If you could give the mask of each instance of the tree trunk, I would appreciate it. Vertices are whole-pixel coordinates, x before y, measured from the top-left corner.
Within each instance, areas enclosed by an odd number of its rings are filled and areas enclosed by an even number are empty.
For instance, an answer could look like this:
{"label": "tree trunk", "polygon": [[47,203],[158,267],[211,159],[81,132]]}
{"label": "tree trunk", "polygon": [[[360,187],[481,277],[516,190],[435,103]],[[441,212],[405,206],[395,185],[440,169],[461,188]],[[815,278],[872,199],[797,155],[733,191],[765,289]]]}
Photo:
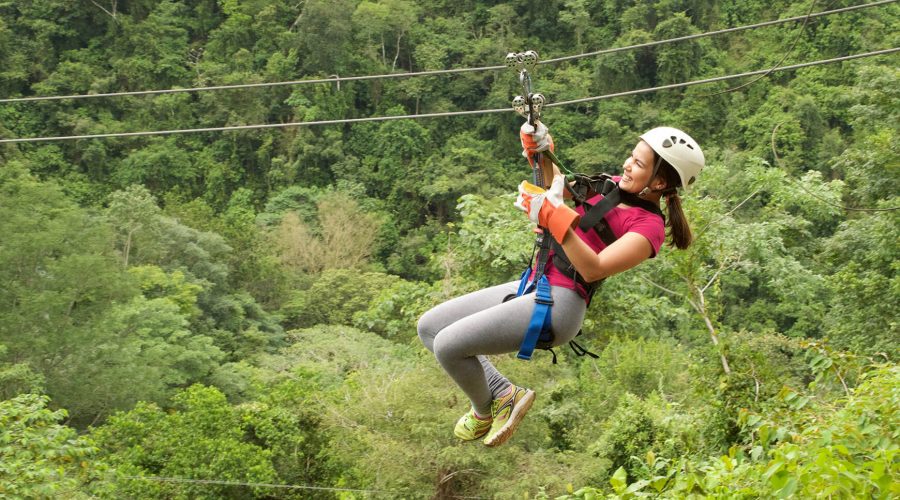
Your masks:
{"label": "tree trunk", "polygon": [[701,314],[708,329],[713,343],[719,352],[721,362],[726,375],[731,375],[731,370],[728,361],[720,345],[717,333],[711,319],[706,310],[704,293],[702,289],[695,289],[697,295],[699,300],[699,307],[697,307],[698,312]]}
{"label": "tree trunk", "polygon": [[396,51],[394,59],[392,65],[392,70],[396,69],[397,59],[398,61],[400,49],[400,44],[403,33],[401,32],[402,33],[398,34],[396,45]]}

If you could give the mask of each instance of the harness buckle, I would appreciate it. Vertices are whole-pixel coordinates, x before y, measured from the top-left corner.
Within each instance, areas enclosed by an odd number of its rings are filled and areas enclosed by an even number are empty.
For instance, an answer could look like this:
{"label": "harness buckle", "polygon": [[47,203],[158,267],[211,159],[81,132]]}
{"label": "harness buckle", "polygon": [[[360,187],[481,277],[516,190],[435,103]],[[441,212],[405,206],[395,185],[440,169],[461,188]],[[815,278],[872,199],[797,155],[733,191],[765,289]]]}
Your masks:
{"label": "harness buckle", "polygon": [[546,299],[543,298],[536,294],[535,298],[535,302],[539,304],[542,304],[551,306],[555,303],[554,302],[552,298],[553,297]]}

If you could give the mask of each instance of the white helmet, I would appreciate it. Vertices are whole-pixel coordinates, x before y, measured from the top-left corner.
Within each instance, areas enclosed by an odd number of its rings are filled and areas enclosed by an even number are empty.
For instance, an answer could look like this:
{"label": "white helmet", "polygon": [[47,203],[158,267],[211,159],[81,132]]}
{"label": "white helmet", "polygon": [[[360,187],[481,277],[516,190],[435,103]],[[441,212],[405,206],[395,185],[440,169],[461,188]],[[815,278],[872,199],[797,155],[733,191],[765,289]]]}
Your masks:
{"label": "white helmet", "polygon": [[678,129],[670,127],[657,127],[640,136],[661,158],[665,160],[678,172],[681,182],[681,187],[688,191],[705,165],[704,155],[698,143],[686,133]]}

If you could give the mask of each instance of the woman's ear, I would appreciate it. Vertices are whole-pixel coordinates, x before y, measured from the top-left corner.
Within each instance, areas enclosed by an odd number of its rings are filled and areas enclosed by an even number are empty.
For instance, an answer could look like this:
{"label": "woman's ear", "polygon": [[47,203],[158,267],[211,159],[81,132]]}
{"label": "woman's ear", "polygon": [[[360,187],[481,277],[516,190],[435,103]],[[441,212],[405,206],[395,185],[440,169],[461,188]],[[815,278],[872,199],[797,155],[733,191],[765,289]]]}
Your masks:
{"label": "woman's ear", "polygon": [[657,176],[652,183],[654,191],[661,191],[667,187],[666,181],[661,176]]}

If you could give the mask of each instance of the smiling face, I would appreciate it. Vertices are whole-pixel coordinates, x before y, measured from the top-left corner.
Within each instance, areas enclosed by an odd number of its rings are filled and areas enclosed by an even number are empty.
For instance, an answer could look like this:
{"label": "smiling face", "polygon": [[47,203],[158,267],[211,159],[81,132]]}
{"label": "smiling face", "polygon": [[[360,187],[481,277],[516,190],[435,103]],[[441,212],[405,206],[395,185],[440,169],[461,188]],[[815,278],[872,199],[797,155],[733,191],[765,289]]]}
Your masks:
{"label": "smiling face", "polygon": [[[653,173],[655,154],[653,150],[647,143],[642,140],[635,147],[630,156],[623,165],[623,173],[622,178],[619,184],[620,189],[630,193],[638,193],[645,187],[647,187]],[[658,189],[655,185],[650,188]]]}

